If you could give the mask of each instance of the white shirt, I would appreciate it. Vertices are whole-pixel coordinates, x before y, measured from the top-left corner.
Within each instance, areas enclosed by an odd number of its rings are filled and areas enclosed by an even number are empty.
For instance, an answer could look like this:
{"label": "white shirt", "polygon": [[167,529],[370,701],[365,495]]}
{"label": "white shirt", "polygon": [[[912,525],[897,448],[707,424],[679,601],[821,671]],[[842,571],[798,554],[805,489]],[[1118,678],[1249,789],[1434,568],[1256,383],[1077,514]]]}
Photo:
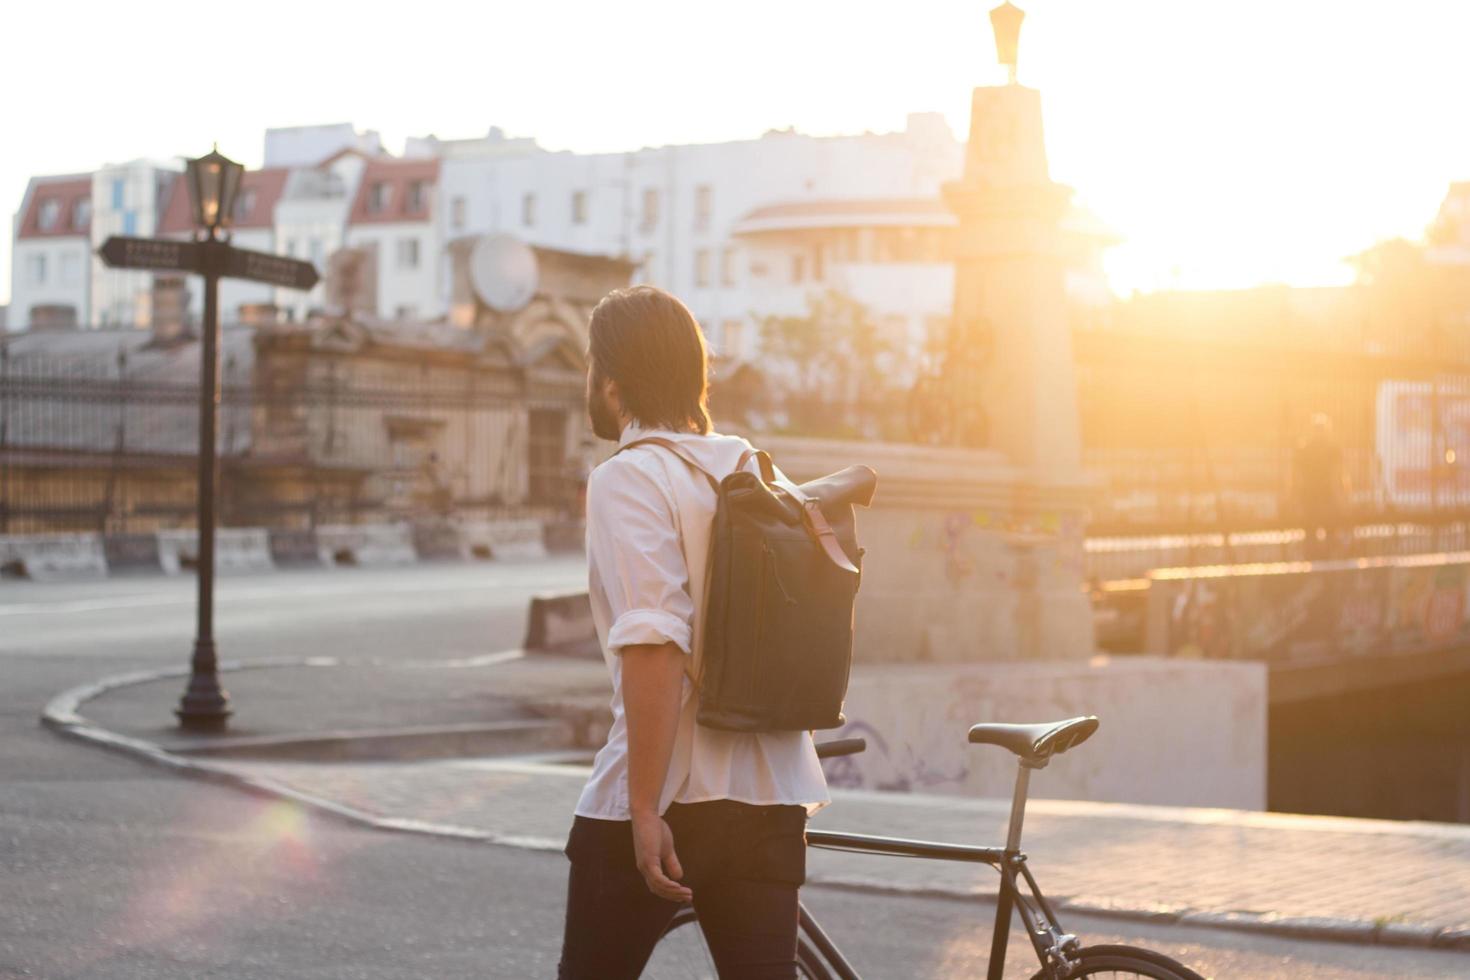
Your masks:
{"label": "white shirt", "polygon": [[[762,805],[801,804],[812,814],[830,800],[810,732],[740,733],[707,728],[696,723],[698,696],[690,677],[700,667],[704,577],[717,496],[705,478],[663,446],[645,445],[617,454],[597,467],[588,480],[586,537],[592,614],[612,680],[613,724],[575,811],[577,815],[611,820],[629,820],[626,722],[621,684],[621,650],[628,645],[674,643],[692,658],[682,679],[682,704],[672,754],[658,808],[662,814],[672,802],[690,803],[722,799]],[[653,434],[675,441],[718,479],[732,472],[749,443],[740,437],[645,430],[631,423],[621,434],[620,446]]]}

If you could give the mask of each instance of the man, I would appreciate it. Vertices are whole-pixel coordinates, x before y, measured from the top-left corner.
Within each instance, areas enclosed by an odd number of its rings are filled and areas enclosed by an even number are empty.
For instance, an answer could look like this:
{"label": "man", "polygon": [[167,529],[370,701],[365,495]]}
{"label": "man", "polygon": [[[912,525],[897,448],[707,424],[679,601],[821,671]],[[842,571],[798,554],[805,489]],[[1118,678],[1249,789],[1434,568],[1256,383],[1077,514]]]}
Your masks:
{"label": "man", "polygon": [[706,479],[664,446],[631,444],[653,434],[676,442],[718,479],[732,472],[749,445],[744,439],[714,434],[707,410],[707,355],[700,328],[683,304],[662,290],[640,286],[608,294],[593,311],[589,327],[588,409],[595,435],[626,446],[592,472],[587,490],[587,546],[591,608],[613,684],[613,724],[580,800],[566,850],[571,863],[565,933],[559,976],[565,980],[636,978],[679,905],[692,902],[721,978],[794,978],[796,969],[797,892],[805,877],[805,818],[829,800],[811,736],[807,732],[735,733],[706,728],[695,722],[701,649],[704,574],[716,498]]}
{"label": "man", "polygon": [[1341,448],[1333,438],[1331,420],[1325,413],[1312,415],[1309,433],[1297,448],[1293,457],[1289,495],[1303,524],[1304,536],[1304,556],[1309,560],[1329,559],[1337,556],[1339,534],[1349,500],[1350,486]]}

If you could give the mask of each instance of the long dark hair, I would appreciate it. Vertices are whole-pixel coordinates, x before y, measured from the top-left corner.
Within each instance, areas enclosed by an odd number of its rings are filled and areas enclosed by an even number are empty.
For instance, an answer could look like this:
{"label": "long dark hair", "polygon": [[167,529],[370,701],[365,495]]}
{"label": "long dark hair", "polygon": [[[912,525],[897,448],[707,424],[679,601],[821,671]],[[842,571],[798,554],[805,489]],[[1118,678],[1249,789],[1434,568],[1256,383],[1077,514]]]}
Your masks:
{"label": "long dark hair", "polygon": [[667,292],[647,284],[612,291],[595,306],[589,324],[589,348],[593,384],[609,378],[616,383],[623,407],[639,426],[707,434],[712,428],[707,406],[707,350],[700,326],[684,304]]}

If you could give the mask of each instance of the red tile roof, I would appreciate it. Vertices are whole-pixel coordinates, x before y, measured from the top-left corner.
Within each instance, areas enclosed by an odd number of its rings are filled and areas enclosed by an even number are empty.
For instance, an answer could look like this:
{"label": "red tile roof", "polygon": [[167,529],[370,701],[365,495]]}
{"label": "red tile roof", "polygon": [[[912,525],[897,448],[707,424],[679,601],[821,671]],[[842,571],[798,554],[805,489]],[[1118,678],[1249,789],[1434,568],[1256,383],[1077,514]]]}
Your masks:
{"label": "red tile roof", "polygon": [[[74,223],[77,203],[90,199],[92,182],[89,176],[81,176],[37,179],[17,235],[18,238],[28,238],[89,235],[90,231],[90,209],[87,210],[86,220],[79,226]],[[48,229],[41,229],[40,216],[43,203],[52,200],[59,202],[54,225]]]}
{"label": "red tile roof", "polygon": [[[349,217],[349,224],[360,224],[428,221],[431,214],[432,191],[437,184],[440,162],[436,159],[394,160],[377,159],[368,161],[359,184]],[[379,210],[369,209],[375,185],[387,186],[386,206]],[[409,188],[416,181],[425,181],[429,193],[423,194],[416,207],[410,207]]]}
{"label": "red tile roof", "polygon": [[[248,204],[249,210],[237,215],[232,225],[235,229],[268,228],[274,227],[274,209],[283,192],[290,172],[288,168],[268,168],[263,170],[246,171],[241,179],[241,187],[237,196],[237,206]],[[158,234],[191,232],[195,229],[186,175],[180,175],[172,181],[166,205],[158,226]]]}

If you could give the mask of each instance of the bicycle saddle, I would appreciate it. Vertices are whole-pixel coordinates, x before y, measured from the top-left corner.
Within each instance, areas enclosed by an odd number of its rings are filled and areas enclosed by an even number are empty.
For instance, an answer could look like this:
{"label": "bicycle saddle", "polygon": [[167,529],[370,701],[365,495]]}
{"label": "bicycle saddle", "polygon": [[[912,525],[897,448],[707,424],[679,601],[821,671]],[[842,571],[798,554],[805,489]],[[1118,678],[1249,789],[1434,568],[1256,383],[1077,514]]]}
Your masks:
{"label": "bicycle saddle", "polygon": [[972,726],[969,731],[969,742],[975,744],[990,744],[1004,747],[1027,761],[1044,763],[1050,756],[1061,753],[1086,741],[1097,729],[1100,723],[1097,717],[1089,715],[1054,722],[1029,724],[982,723]]}

